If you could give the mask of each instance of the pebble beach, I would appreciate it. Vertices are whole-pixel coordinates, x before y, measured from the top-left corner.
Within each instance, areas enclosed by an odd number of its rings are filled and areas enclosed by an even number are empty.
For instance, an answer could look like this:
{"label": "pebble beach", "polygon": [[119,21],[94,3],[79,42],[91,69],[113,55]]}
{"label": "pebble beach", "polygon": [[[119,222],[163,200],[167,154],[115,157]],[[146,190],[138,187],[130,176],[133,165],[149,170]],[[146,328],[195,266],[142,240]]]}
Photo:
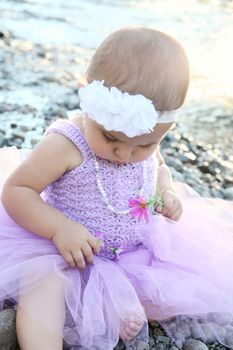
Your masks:
{"label": "pebble beach", "polygon": [[[177,2],[180,7],[179,15],[172,10],[170,1],[158,1],[158,6],[152,1],[99,1],[97,18],[92,17],[97,5],[95,1],[71,1],[68,6],[61,0],[53,3],[49,14],[47,0],[27,1],[0,1],[0,147],[14,146],[24,149],[30,149],[39,141],[47,127],[58,118],[68,118],[71,111],[79,108],[78,85],[95,47],[108,33],[123,25],[132,24],[164,28],[167,20],[168,32],[175,28],[177,36],[184,42],[187,47],[193,67],[191,73],[192,80],[188,97],[175,126],[162,142],[161,150],[166,162],[170,168],[175,181],[185,182],[202,196],[233,200],[233,153],[232,149],[233,137],[233,78],[229,62],[233,62],[233,54],[228,48],[224,69],[229,66],[229,72],[218,76],[216,72],[216,66],[211,62],[204,68],[207,62],[209,53],[216,54],[216,44],[223,51],[233,37],[233,6],[231,1],[191,1],[188,10],[183,0]],[[4,311],[0,312],[0,350],[17,349],[17,343],[15,333],[15,312],[9,303]],[[178,350],[177,345],[170,340],[157,322],[150,322],[149,350]],[[222,350],[227,349],[210,336],[205,343],[198,340],[198,330],[190,325],[183,350],[205,350],[209,349]],[[107,19],[100,25],[98,19],[102,12]],[[115,350],[126,349],[120,340]],[[212,16],[212,21],[207,29],[208,16]],[[157,19],[153,17],[153,9],[157,11]],[[182,34],[186,25],[188,29],[186,34]],[[89,27],[84,16],[92,23]],[[71,349],[68,345],[64,343],[64,349]],[[202,16],[206,15],[206,24],[203,20]],[[164,15],[164,7],[166,3],[167,9]],[[179,324],[173,324],[178,328],[183,324]],[[197,50],[192,49],[196,44]],[[189,38],[192,42],[189,47]]]}

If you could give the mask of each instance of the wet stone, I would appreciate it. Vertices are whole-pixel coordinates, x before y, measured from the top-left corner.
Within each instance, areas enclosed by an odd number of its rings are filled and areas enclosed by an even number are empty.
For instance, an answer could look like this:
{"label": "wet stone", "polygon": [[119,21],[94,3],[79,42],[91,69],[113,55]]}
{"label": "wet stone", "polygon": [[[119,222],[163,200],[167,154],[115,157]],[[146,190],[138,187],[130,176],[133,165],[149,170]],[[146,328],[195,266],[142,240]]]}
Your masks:
{"label": "wet stone", "polygon": [[17,341],[15,327],[15,323],[16,319],[15,315],[15,311],[10,309],[7,309],[0,312],[0,349],[9,350],[16,350],[17,346]]}
{"label": "wet stone", "polygon": [[182,343],[182,345],[185,340],[185,338],[182,331],[181,332],[177,331],[174,333],[174,334],[176,342],[178,341]]}
{"label": "wet stone", "polygon": [[6,103],[1,103],[0,106],[0,113],[10,112],[16,110],[17,108],[17,106],[12,104]]}
{"label": "wet stone", "polygon": [[164,344],[158,343],[155,345],[155,349],[158,350],[165,350],[166,348],[166,346]]}
{"label": "wet stone", "polygon": [[151,347],[155,345],[155,340],[151,337],[150,336],[149,343],[150,348]]}
{"label": "wet stone", "polygon": [[202,339],[203,335],[200,325],[197,323],[193,324],[190,325],[191,336],[196,339]]}
{"label": "wet stone", "polygon": [[169,169],[171,170],[171,173],[173,177],[174,181],[178,181],[182,182],[186,181],[184,180],[184,176],[183,174],[178,172],[174,170]]}
{"label": "wet stone", "polygon": [[209,328],[208,324],[202,324],[201,327],[202,331],[204,335],[204,338],[206,343],[211,343],[217,340],[216,336],[215,335],[212,331],[210,327]]}
{"label": "wet stone", "polygon": [[225,199],[233,200],[233,185],[232,187],[224,189],[223,188],[223,192],[222,190]]}
{"label": "wet stone", "polygon": [[150,328],[159,328],[160,326],[158,322],[154,321],[151,321],[149,322]]}
{"label": "wet stone", "polygon": [[191,335],[190,326],[188,324],[184,324],[182,327],[182,329],[184,336],[186,339],[190,337]]}
{"label": "wet stone", "polygon": [[4,132],[3,134],[0,130],[0,148],[2,146],[5,138]]}
{"label": "wet stone", "polygon": [[20,130],[15,130],[17,131],[12,132],[12,136],[17,139],[24,140],[25,138],[25,134],[24,133],[19,131]]}
{"label": "wet stone", "polygon": [[157,340],[159,336],[163,336],[163,331],[159,328],[154,328],[153,330],[153,334],[157,337]]}
{"label": "wet stone", "polygon": [[213,172],[210,164],[206,161],[199,163],[198,164],[198,168],[204,173],[211,173]]}
{"label": "wet stone", "polygon": [[157,338],[159,342],[160,342],[167,345],[170,344],[171,341],[169,337],[165,336],[158,336]]}
{"label": "wet stone", "polygon": [[[224,179],[222,175],[218,173],[217,174],[215,177],[217,181],[221,183],[222,181],[223,183]],[[226,182],[226,177],[225,180]],[[231,179],[233,180],[233,178]],[[233,185],[233,181],[232,182]]]}
{"label": "wet stone", "polygon": [[205,174],[201,174],[201,178],[205,181],[211,183],[215,180],[214,179],[213,175],[212,175],[208,173],[203,173]]}
{"label": "wet stone", "polygon": [[174,154],[175,152],[173,148],[169,147],[164,147],[162,151],[165,155],[169,155],[174,156]]}
{"label": "wet stone", "polygon": [[175,169],[179,172],[182,172],[183,171],[183,167],[182,163],[179,159],[173,158],[167,158],[166,161],[167,165]]}
{"label": "wet stone", "polygon": [[181,137],[181,139],[187,141],[185,142],[192,143],[193,142],[193,138],[190,134],[186,133],[183,133]]}
{"label": "wet stone", "polygon": [[4,44],[9,44],[12,37],[11,33],[8,31],[0,31],[0,40],[2,40],[6,43]]}
{"label": "wet stone", "polygon": [[180,143],[178,147],[180,149],[178,150],[184,153],[189,151],[189,149],[186,144],[182,143]]}
{"label": "wet stone", "polygon": [[169,330],[172,331],[176,330],[177,326],[175,322],[171,322],[168,326]]}
{"label": "wet stone", "polygon": [[186,341],[183,348],[185,350],[208,350],[208,347],[202,342],[198,340],[190,339]]}
{"label": "wet stone", "polygon": [[173,135],[175,140],[179,141],[181,139],[181,135],[176,132],[175,131]]}
{"label": "wet stone", "polygon": [[233,187],[233,176],[229,175],[224,175],[224,181],[225,181],[227,185],[232,185]]}
{"label": "wet stone", "polygon": [[196,155],[192,152],[186,152],[188,153],[180,154],[181,163],[182,162],[187,163],[196,164],[196,159],[197,159]]}
{"label": "wet stone", "polygon": [[13,129],[17,128],[18,125],[16,123],[12,123],[11,122],[10,127]]}

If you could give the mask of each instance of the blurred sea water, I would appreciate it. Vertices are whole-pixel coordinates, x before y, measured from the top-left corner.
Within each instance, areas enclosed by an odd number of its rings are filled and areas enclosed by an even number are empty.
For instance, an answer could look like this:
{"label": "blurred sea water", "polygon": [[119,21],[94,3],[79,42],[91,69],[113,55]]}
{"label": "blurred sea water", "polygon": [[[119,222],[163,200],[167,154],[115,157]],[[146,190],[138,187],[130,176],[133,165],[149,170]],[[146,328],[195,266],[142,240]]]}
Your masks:
{"label": "blurred sea water", "polygon": [[[233,71],[232,67],[233,57],[233,1],[221,0],[210,1],[204,0],[114,0],[16,0],[0,1],[0,31],[9,30],[15,37],[30,43],[60,47],[74,46],[80,48],[79,69],[80,74],[84,73],[88,60],[99,43],[111,32],[123,26],[136,25],[156,28],[166,32],[181,41],[187,52],[191,67],[191,82],[186,104],[181,115],[181,120],[184,119],[188,132],[191,127],[205,130],[205,136],[210,143],[215,135],[213,129],[219,127],[215,124],[219,122],[218,117],[221,116],[220,127],[222,134],[224,127],[229,133],[229,127],[233,129]],[[210,117],[207,115],[210,110]],[[225,115],[225,120],[221,117]]]}

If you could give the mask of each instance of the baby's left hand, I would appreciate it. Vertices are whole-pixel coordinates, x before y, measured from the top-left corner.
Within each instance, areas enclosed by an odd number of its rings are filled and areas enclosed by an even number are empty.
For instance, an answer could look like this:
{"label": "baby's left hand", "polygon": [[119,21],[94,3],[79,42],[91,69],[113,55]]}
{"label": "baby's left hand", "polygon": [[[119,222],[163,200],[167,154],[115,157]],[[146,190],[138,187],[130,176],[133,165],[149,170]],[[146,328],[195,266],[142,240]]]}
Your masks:
{"label": "baby's left hand", "polygon": [[169,219],[174,221],[178,221],[180,218],[182,214],[182,205],[180,200],[177,194],[172,190],[167,190],[163,195],[163,206],[162,208],[158,206],[155,209],[156,212],[164,216]]}

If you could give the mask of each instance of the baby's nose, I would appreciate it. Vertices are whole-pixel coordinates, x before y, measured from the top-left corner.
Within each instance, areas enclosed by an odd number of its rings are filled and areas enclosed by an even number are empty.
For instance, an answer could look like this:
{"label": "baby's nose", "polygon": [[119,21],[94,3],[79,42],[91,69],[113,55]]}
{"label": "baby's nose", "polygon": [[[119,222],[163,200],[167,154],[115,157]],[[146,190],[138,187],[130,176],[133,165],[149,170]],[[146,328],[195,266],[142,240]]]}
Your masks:
{"label": "baby's nose", "polygon": [[118,147],[115,151],[115,153],[120,160],[121,162],[125,163],[129,162],[132,154],[132,150],[131,147],[130,147],[126,145],[122,145]]}

